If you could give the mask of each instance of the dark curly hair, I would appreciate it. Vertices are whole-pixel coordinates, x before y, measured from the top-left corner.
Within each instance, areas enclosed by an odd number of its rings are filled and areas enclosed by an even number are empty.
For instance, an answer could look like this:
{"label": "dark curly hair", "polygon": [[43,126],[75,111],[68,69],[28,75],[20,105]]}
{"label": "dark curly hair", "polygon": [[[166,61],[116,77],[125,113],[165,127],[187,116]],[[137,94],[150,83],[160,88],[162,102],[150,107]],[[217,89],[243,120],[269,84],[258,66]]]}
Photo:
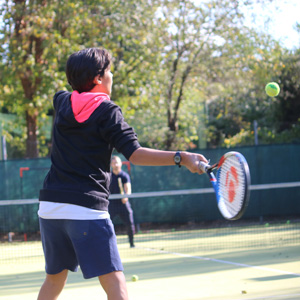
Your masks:
{"label": "dark curly hair", "polygon": [[74,53],[68,58],[66,66],[66,74],[68,81],[72,88],[80,93],[90,91],[95,85],[93,82],[94,78],[98,75],[101,77],[103,76],[105,71],[111,64],[111,56],[107,50],[98,48],[88,48]]}

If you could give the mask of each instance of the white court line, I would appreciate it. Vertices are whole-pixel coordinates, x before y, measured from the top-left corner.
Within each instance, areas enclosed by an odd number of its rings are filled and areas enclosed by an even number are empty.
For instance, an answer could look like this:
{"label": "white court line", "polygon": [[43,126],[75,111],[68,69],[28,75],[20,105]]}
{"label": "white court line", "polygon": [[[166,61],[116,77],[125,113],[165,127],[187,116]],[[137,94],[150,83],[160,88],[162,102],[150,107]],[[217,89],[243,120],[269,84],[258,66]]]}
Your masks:
{"label": "white court line", "polygon": [[235,299],[238,300],[252,300],[267,299],[273,299],[277,298],[286,299],[282,297],[289,297],[300,296],[300,294],[286,294],[284,295],[279,295],[271,296],[267,296],[255,298],[250,298],[244,299],[246,298]]}
{"label": "white court line", "polygon": [[208,257],[196,256],[185,254],[175,252],[171,252],[163,250],[159,250],[151,248],[138,247],[145,250],[154,252],[159,253],[170,254],[182,257],[190,258],[207,261],[211,261],[226,264],[242,267],[257,269],[267,271],[283,274],[286,274],[291,275],[296,277],[300,277],[300,273],[295,273],[287,271],[271,268],[256,266],[245,264],[228,261],[210,258]]}

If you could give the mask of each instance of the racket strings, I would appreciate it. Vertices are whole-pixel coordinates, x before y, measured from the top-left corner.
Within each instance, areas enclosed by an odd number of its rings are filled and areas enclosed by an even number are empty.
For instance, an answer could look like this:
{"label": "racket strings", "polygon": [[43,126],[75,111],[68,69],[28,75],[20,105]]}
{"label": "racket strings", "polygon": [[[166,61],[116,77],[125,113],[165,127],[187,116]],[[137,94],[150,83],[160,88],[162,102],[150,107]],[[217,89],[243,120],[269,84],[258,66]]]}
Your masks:
{"label": "racket strings", "polygon": [[220,199],[219,204],[219,208],[226,214],[229,219],[237,215],[240,211],[243,205],[246,189],[246,184],[245,173],[244,168],[242,164],[236,156],[233,155],[226,158],[218,172],[218,187]]}

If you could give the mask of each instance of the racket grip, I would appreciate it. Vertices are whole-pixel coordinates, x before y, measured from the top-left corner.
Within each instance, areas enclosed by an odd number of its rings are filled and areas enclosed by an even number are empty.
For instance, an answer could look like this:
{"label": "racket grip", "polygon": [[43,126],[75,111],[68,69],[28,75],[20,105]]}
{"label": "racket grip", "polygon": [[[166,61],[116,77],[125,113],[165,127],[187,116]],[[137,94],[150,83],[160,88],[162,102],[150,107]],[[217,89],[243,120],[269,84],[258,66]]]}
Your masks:
{"label": "racket grip", "polygon": [[199,162],[199,167],[202,172],[207,172],[207,171],[210,167],[210,165],[202,161]]}

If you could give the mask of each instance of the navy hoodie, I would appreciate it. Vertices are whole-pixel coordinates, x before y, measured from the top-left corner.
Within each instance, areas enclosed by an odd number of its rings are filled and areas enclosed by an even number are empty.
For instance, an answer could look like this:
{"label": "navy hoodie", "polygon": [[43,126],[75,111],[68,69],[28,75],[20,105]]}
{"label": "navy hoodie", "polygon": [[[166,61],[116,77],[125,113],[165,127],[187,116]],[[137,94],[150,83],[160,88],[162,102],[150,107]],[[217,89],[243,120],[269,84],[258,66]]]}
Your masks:
{"label": "navy hoodie", "polygon": [[79,94],[73,91],[71,102],[71,93],[62,91],[55,94],[53,102],[55,113],[55,117],[53,129],[53,140],[51,158],[51,167],[44,181],[43,187],[40,191],[39,201],[47,201],[61,203],[67,203],[81,206],[93,209],[107,211],[108,209],[108,203],[110,180],[110,165],[112,152],[114,148],[128,159],[134,151],[140,147],[137,137],[134,131],[124,120],[120,107],[113,103],[106,94],[101,94],[105,97],[94,97],[98,94],[86,93]]}

